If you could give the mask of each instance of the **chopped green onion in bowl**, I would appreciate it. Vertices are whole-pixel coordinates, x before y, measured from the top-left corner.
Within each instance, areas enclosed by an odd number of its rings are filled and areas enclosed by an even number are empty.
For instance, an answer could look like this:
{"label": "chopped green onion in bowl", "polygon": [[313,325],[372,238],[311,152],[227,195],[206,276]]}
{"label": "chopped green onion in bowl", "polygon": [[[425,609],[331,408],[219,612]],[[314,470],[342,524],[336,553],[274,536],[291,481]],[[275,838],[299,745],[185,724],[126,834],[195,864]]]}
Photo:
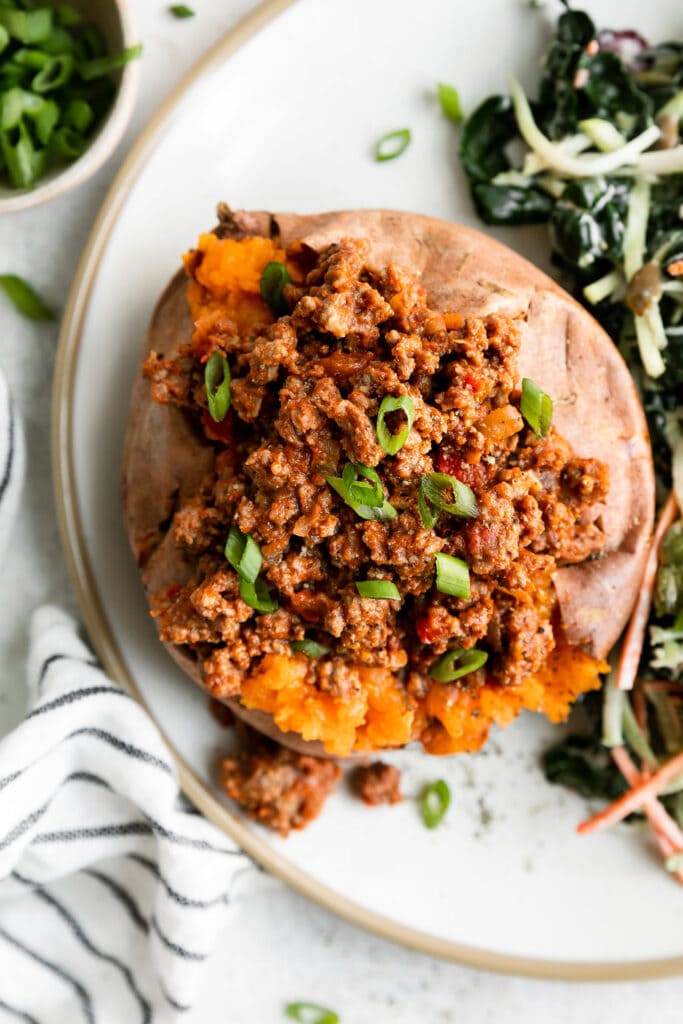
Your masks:
{"label": "chopped green onion in bowl", "polygon": [[76,8],[69,4],[29,6],[17,0],[2,0],[0,7],[0,183],[12,189],[33,189],[49,171],[76,160],[85,152],[111,108],[117,89],[112,73],[139,57],[142,49],[139,44],[108,54],[104,36],[98,26],[85,22]]}

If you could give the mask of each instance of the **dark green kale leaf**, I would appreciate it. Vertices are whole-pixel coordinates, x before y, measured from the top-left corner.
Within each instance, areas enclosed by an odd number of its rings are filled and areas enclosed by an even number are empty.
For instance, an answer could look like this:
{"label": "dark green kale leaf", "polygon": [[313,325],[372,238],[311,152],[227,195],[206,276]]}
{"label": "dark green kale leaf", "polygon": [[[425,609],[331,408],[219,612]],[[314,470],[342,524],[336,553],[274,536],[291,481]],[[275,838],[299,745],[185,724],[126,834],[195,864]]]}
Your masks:
{"label": "dark green kale leaf", "polygon": [[505,148],[517,134],[517,127],[510,98],[506,96],[494,95],[485,100],[466,121],[462,134],[460,148],[460,156],[463,167],[471,182],[488,181],[500,173],[510,169],[511,164]]}
{"label": "dark green kale leaf", "polygon": [[545,777],[550,783],[564,786],[588,798],[596,798],[613,801],[623,794],[628,788],[625,780],[614,764],[606,748],[602,746],[597,738],[579,735],[571,735],[563,741],[545,752],[542,761]]}

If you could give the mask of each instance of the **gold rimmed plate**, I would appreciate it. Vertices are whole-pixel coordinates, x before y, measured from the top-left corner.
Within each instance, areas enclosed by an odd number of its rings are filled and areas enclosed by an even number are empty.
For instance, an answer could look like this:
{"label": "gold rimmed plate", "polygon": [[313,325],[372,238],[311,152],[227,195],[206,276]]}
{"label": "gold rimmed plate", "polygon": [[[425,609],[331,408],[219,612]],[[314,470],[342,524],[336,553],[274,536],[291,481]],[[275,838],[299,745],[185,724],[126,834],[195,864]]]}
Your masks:
{"label": "gold rimmed plate", "polygon": [[[175,668],[156,638],[124,534],[120,508],[120,464],[128,396],[138,365],[142,338],[157,296],[198,233],[212,225],[217,199],[240,207],[311,211],[349,207],[396,207],[476,224],[455,154],[457,142],[452,125],[440,117],[432,94],[435,80],[456,81],[467,109],[490,92],[504,90],[508,69],[532,84],[551,23],[520,0],[489,0],[477,6],[452,5],[452,0],[403,0],[349,0],[337,9],[313,0],[270,0],[216,45],[160,111],[135,146],[109,193],[83,256],[64,319],[54,388],[54,468],[57,503],[65,549],[90,637],[108,671],[141,698],[164,733],[178,761],[183,788],[200,809],[264,866],[300,891],[355,923],[408,946],[480,967],[538,976],[589,980],[661,976],[683,970],[683,942],[675,906],[682,897],[638,833],[624,829],[584,839],[575,836],[575,824],[587,813],[584,800],[547,785],[538,766],[539,752],[557,736],[551,725],[529,714],[496,738],[480,755],[437,760],[407,750],[392,756],[404,771],[403,789],[409,797],[435,776],[447,779],[454,799],[446,824],[431,833],[423,828],[411,799],[394,808],[370,811],[340,788],[313,827],[284,841],[245,821],[214,785],[214,763],[228,741],[208,713],[204,696]],[[618,21],[657,40],[680,31],[677,0],[647,10],[636,0],[622,0]],[[399,161],[376,165],[369,152],[380,134],[411,126],[414,142]],[[547,266],[547,243],[542,230],[497,234],[535,262]],[[609,0],[589,4],[598,24],[612,25],[616,14]]]}

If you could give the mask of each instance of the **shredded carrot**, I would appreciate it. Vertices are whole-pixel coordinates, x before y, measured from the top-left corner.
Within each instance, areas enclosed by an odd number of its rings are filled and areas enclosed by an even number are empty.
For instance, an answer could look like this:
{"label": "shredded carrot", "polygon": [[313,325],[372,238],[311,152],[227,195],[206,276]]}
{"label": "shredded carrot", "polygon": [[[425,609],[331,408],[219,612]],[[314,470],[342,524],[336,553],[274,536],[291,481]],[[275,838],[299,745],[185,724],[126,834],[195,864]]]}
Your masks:
{"label": "shredded carrot", "polygon": [[[657,799],[653,798],[643,805],[643,809],[651,826],[660,851],[665,859],[675,853],[683,852],[683,832]],[[638,772],[626,749],[622,745],[611,749],[612,757],[620,771],[631,787],[636,786],[647,775]],[[672,873],[679,882],[683,883],[683,869],[679,869]]]}
{"label": "shredded carrot", "polygon": [[600,830],[620,821],[658,795],[667,783],[683,772],[683,753],[677,755],[667,762],[656,772],[646,779],[641,781],[605,809],[580,824],[576,830],[581,834],[589,834]]}
{"label": "shredded carrot", "polygon": [[672,276],[679,276],[683,275],[683,260],[678,260],[673,262],[667,266],[667,272]]}
{"label": "shredded carrot", "polygon": [[658,566],[658,556],[661,543],[666,532],[675,519],[677,508],[676,496],[671,492],[662,510],[653,535],[638,595],[623,643],[616,673],[616,688],[623,690],[631,690],[638,671],[653,594]]}

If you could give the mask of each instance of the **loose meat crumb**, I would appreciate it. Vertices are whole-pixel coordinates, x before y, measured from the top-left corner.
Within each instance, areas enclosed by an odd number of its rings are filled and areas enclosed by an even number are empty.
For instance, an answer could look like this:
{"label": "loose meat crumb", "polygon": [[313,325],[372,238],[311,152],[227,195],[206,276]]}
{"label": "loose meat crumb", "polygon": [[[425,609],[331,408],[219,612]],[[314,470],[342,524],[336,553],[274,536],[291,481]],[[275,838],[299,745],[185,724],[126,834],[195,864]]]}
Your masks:
{"label": "loose meat crumb", "polygon": [[236,756],[225,759],[222,766],[221,781],[227,796],[236,801],[250,818],[276,831],[285,838],[292,829],[302,829],[320,813],[328,796],[334,791],[341,774],[341,769],[334,761],[297,753],[259,737],[250,741],[250,747]]}
{"label": "loose meat crumb", "polygon": [[384,804],[392,805],[402,801],[403,797],[400,791],[400,771],[394,766],[378,761],[368,765],[356,767],[352,772],[350,778],[350,784],[353,792],[365,803],[370,806],[376,806]]}

